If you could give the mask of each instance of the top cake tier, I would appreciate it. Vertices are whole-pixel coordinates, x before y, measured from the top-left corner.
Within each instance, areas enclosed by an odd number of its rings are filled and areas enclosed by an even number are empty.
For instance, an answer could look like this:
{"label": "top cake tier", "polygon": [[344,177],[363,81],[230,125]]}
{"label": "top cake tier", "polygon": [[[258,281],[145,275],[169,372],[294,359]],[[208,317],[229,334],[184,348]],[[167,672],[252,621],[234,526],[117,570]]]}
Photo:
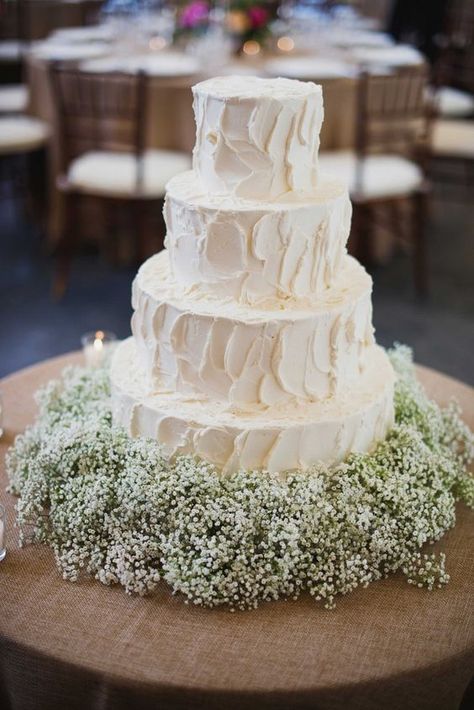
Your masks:
{"label": "top cake tier", "polygon": [[320,130],[323,118],[323,103],[321,87],[313,83],[284,79],[261,79],[249,76],[216,77],[193,86],[195,116],[197,129],[196,144],[193,153],[193,167],[204,189],[215,194],[231,194],[248,199],[273,200],[290,191],[311,193],[317,185],[317,168]]}

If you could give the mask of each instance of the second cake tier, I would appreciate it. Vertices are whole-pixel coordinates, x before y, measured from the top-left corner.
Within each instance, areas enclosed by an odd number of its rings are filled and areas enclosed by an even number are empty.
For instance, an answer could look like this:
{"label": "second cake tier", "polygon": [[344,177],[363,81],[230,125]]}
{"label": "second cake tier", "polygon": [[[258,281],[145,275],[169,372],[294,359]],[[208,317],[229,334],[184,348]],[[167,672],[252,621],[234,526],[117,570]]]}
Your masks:
{"label": "second cake tier", "polygon": [[189,289],[219,296],[231,297],[240,302],[265,307],[273,300],[300,300],[315,301],[332,283],[336,277],[346,250],[346,243],[349,235],[352,210],[346,186],[334,180],[322,180],[309,198],[289,192],[282,201],[257,203],[229,196],[212,195],[204,191],[194,172],[190,171],[177,176],[168,183],[164,214],[167,225],[166,245],[170,254],[171,266],[176,280]]}
{"label": "second cake tier", "polygon": [[197,399],[201,398],[219,401],[229,408],[245,409],[274,407],[300,401],[320,401],[332,396],[358,378],[373,340],[371,294],[372,282],[365,270],[352,257],[345,257],[337,278],[333,284],[312,308],[257,309],[242,305],[231,299],[204,297],[186,293],[171,275],[167,251],[163,251],[150,259],[141,267],[134,282],[132,330],[137,345],[138,355],[152,389],[179,393]]}

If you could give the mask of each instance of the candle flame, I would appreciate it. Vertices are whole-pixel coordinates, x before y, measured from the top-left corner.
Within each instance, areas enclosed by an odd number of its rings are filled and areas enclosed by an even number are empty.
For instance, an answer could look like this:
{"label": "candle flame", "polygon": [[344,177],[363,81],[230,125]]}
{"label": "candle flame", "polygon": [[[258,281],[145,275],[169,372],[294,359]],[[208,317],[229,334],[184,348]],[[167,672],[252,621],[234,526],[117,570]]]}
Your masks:
{"label": "candle flame", "polygon": [[277,46],[281,51],[290,52],[294,49],[295,44],[293,39],[289,37],[285,36],[278,38]]}
{"label": "candle flame", "polygon": [[243,48],[243,52],[248,55],[252,56],[258,54],[260,51],[260,45],[257,41],[253,40],[249,40],[244,43]]}
{"label": "candle flame", "polygon": [[165,48],[167,44],[167,41],[164,37],[160,36],[153,36],[149,41],[149,49],[152,51],[159,51]]}
{"label": "candle flame", "polygon": [[104,345],[103,341],[105,337],[105,333],[102,331],[96,331],[95,336],[94,342],[93,346],[95,350],[100,351],[102,350]]}

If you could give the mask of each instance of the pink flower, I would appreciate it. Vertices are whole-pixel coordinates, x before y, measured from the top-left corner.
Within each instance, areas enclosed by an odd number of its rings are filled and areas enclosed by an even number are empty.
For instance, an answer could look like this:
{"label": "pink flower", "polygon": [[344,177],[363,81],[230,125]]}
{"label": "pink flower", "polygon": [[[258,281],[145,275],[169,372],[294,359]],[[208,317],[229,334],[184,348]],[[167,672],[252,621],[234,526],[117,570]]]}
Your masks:
{"label": "pink flower", "polygon": [[269,16],[268,11],[264,8],[260,6],[256,6],[249,8],[248,13],[251,25],[255,29],[263,27],[267,23]]}
{"label": "pink flower", "polygon": [[195,0],[195,1],[186,6],[181,13],[179,22],[182,27],[187,28],[193,28],[200,24],[202,24],[207,21],[209,14],[209,8],[208,3],[203,0]]}

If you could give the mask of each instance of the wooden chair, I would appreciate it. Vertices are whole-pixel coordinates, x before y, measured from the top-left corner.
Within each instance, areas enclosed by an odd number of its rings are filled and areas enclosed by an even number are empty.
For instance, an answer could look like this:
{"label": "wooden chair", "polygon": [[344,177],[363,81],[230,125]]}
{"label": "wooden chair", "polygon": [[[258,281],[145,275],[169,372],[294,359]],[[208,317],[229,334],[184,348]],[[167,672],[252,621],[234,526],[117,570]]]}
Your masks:
{"label": "wooden chair", "polygon": [[439,117],[446,119],[458,119],[474,117],[474,5],[471,0],[453,0],[448,6],[444,30],[437,40],[438,48],[438,55],[432,71],[432,92]]}
{"label": "wooden chair", "polygon": [[443,182],[464,188],[463,193],[469,198],[474,187],[474,3],[470,0],[453,0],[448,10],[446,28],[440,40],[440,53],[433,70],[433,95],[436,114],[432,132],[432,167],[434,175]]}
{"label": "wooden chair", "polygon": [[23,55],[25,47],[25,21],[24,4],[23,0],[14,0],[13,2],[4,0],[0,0],[0,83],[16,83],[20,82],[22,78],[23,60]]}
{"label": "wooden chair", "polygon": [[0,196],[6,194],[20,200],[29,216],[39,227],[42,233],[45,225],[47,206],[47,193],[44,186],[47,185],[49,128],[43,121],[27,116],[17,115],[13,116],[5,115],[0,117]]}
{"label": "wooden chair", "polygon": [[401,216],[403,203],[411,203],[408,236],[414,255],[414,281],[418,294],[426,294],[428,285],[424,228],[428,185],[424,172],[429,126],[425,97],[427,82],[427,69],[423,66],[406,68],[391,74],[375,75],[362,72],[359,82],[357,105],[356,146],[354,151],[322,153],[320,157],[321,171],[333,174],[347,183],[354,206],[354,216],[351,240],[355,252],[361,260],[370,263],[373,259],[373,237],[376,215],[385,215],[384,226],[396,237],[401,237]]}
{"label": "wooden chair", "polygon": [[114,224],[116,211],[120,204],[125,205],[134,218],[138,247],[138,257],[142,259],[149,255],[147,220],[150,203],[158,210],[165,193],[165,185],[172,176],[190,167],[190,157],[182,153],[162,150],[146,150],[147,82],[145,73],[129,74],[110,72],[103,74],[83,71],[53,64],[51,68],[52,90],[56,102],[57,124],[60,143],[61,167],[57,186],[64,194],[65,202],[64,226],[58,248],[58,259],[53,291],[58,298],[62,295],[66,287],[72,256],[77,244],[81,213],[78,205],[84,196],[93,197],[104,208],[107,226]]}

